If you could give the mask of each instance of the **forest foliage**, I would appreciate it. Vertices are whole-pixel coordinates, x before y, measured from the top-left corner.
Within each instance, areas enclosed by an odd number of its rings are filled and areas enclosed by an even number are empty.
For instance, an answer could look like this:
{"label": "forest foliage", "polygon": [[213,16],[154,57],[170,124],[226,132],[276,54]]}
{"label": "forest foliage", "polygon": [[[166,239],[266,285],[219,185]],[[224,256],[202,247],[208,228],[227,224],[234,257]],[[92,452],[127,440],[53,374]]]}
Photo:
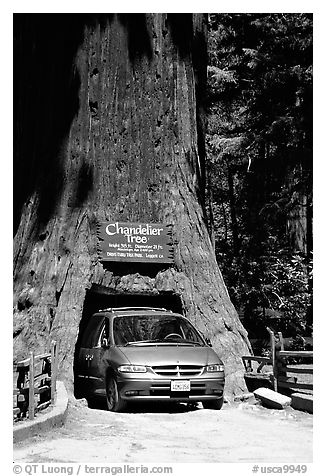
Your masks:
{"label": "forest foliage", "polygon": [[312,15],[308,14],[210,14],[209,19],[208,120],[206,145],[209,183],[208,188],[209,203],[208,210],[212,222],[217,259],[233,302],[251,338],[263,337],[267,325],[292,336],[307,335],[312,331]]}

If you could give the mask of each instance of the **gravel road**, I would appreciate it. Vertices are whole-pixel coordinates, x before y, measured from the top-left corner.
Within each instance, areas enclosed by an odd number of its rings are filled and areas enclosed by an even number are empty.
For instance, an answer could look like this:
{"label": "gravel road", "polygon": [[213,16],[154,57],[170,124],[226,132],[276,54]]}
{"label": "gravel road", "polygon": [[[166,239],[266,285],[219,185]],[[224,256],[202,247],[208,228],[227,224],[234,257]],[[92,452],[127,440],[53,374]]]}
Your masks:
{"label": "gravel road", "polygon": [[279,411],[266,409],[253,402],[225,405],[221,411],[205,410],[199,404],[196,408],[190,409],[182,404],[167,406],[148,405],[131,409],[128,413],[116,414],[108,412],[103,409],[89,409],[81,400],[70,404],[69,413],[65,426],[16,444],[14,448],[14,462],[47,463],[53,462],[124,463],[153,463],[157,462],[186,463],[193,462],[200,463],[259,462],[308,463],[312,462],[312,416],[305,413],[289,409]]}

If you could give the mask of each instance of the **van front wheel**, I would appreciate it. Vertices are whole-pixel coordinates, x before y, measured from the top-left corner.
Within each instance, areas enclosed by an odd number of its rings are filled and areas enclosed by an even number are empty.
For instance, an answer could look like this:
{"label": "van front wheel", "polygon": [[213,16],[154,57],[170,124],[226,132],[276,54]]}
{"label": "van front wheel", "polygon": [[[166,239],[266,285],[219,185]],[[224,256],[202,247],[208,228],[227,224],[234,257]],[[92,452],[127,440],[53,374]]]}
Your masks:
{"label": "van front wheel", "polygon": [[107,409],[110,411],[114,412],[118,412],[122,411],[125,408],[126,404],[121,398],[118,388],[116,380],[114,377],[108,377],[106,385],[106,391]]}
{"label": "van front wheel", "polygon": [[221,398],[214,400],[210,400],[202,401],[203,406],[205,409],[220,410],[222,407],[224,402],[222,401],[224,400],[222,396]]}

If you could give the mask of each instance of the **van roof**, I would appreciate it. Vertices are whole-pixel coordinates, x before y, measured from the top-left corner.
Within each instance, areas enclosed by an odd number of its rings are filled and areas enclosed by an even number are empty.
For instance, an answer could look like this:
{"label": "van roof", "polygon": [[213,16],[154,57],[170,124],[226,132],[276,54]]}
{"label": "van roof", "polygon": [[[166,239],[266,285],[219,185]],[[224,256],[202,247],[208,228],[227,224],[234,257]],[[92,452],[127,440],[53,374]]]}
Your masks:
{"label": "van roof", "polygon": [[106,312],[115,313],[121,313],[119,312],[127,313],[131,312],[130,313],[142,311],[159,312],[168,313],[172,313],[172,311],[164,308],[144,307],[136,306],[132,306],[134,307],[124,307],[110,308],[102,309],[97,312],[102,313]]}

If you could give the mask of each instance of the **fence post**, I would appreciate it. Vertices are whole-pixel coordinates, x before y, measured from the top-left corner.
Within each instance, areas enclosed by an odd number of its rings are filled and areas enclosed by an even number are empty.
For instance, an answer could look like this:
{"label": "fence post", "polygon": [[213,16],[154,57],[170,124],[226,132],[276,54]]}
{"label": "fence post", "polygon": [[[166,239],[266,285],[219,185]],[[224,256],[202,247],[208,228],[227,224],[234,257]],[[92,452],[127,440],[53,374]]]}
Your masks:
{"label": "fence post", "polygon": [[29,374],[29,419],[32,420],[34,419],[35,404],[34,395],[34,353],[30,351]]}
{"label": "fence post", "polygon": [[268,327],[267,326],[267,331],[268,331],[270,335],[271,355],[273,370],[273,383],[274,391],[277,392],[277,365],[276,356],[275,341],[275,337],[273,331]]}
{"label": "fence post", "polygon": [[57,363],[57,350],[56,341],[53,340],[51,343],[51,404],[53,405],[55,400],[56,384]]}
{"label": "fence post", "polygon": [[282,332],[278,332],[278,335],[280,343],[280,350],[282,350],[283,352],[284,348],[284,342]]}

